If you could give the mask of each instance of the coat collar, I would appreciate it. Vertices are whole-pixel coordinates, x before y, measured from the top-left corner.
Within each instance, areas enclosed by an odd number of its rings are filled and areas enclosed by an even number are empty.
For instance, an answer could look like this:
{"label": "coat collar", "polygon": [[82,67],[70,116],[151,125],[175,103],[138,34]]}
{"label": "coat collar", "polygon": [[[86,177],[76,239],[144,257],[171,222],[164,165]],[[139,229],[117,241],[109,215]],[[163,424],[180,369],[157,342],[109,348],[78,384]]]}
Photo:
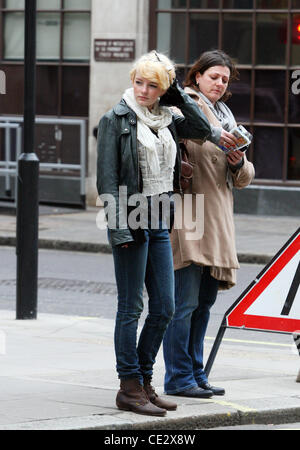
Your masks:
{"label": "coat collar", "polygon": [[122,99],[113,109],[116,115],[121,116],[128,114],[130,112],[132,112],[133,111],[129,108],[124,99]]}
{"label": "coat collar", "polygon": [[185,87],[184,91],[192,98],[195,100],[198,105],[202,110],[207,118],[211,124],[217,127],[221,127],[221,123],[220,122],[215,115],[211,110],[208,105],[197,91],[189,87]]}

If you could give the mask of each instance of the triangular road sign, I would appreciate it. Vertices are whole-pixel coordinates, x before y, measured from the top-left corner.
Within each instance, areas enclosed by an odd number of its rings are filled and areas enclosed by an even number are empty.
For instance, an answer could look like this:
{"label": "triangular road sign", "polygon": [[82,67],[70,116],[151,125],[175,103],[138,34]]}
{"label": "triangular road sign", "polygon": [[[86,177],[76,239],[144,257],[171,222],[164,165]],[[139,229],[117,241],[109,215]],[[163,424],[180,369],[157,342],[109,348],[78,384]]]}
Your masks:
{"label": "triangular road sign", "polygon": [[292,333],[300,328],[300,227],[296,232],[257,277],[241,295],[231,308],[225,314],[227,327],[243,327],[248,329]]}

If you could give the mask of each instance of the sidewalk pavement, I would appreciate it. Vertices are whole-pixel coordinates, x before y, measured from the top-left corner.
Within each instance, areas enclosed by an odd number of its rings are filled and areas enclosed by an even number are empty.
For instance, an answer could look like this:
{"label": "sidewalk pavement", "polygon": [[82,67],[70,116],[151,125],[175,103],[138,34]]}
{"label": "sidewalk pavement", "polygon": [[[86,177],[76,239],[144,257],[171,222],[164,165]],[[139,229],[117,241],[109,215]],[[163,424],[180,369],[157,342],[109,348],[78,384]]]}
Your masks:
{"label": "sidewalk pavement", "polygon": [[[218,353],[210,375],[210,383],[226,388],[225,396],[215,396],[210,399],[192,399],[169,396],[178,403],[177,411],[168,412],[164,418],[143,416],[118,410],[115,405],[115,398],[119,383],[116,375],[113,343],[114,321],[98,317],[92,318],[45,314],[38,314],[37,320],[25,321],[16,320],[14,311],[0,310],[0,360],[1,372],[0,399],[0,430],[89,430],[192,430],[251,423],[283,423],[300,421],[300,385],[296,380],[299,369],[299,357],[291,335],[283,335],[280,341],[265,342],[260,336],[256,342],[248,340],[224,339]],[[41,207],[39,224],[40,234],[40,247],[95,252],[109,252],[105,230],[99,230],[96,226],[97,209],[92,208],[85,211],[60,208]],[[236,215],[237,248],[241,262],[267,263],[299,227],[299,220],[295,217]],[[4,214],[0,213],[0,245],[15,245],[15,218],[13,214]],[[155,366],[153,383],[158,393],[163,394],[164,363],[160,349]],[[214,341],[207,339],[205,349],[207,357]]]}
{"label": "sidewalk pavement", "polygon": [[[64,208],[60,207],[40,206],[39,231],[39,244],[41,248],[111,253],[107,239],[106,227],[104,221],[103,208],[89,208],[85,210]],[[262,216],[242,214],[235,214],[236,238],[237,249],[240,262],[259,263],[266,264],[298,228],[300,224],[300,217],[272,216]],[[1,203],[0,205],[0,245],[15,245],[16,239],[16,225],[15,214],[1,214]]]}

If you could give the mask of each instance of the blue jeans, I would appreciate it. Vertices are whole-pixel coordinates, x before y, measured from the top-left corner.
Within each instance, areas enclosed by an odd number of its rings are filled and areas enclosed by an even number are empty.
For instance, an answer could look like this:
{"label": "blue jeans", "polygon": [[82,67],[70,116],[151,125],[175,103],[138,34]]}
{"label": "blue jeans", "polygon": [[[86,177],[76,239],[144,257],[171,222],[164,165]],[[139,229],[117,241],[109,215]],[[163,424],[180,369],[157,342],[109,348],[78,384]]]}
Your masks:
{"label": "blue jeans", "polygon": [[163,343],[164,357],[166,370],[165,377],[165,392],[168,394],[173,394],[190,388],[198,385],[198,383],[207,381],[203,363],[203,353],[204,339],[210,315],[210,310],[216,299],[219,285],[219,281],[210,276],[210,267],[203,267],[193,264],[182,269],[176,270],[175,275],[175,313],[173,319],[169,325],[166,332]]}
{"label": "blue jeans", "polygon": [[[163,228],[155,230],[145,229],[146,242],[140,244],[134,243],[127,248],[113,247],[113,253],[118,294],[118,307],[115,328],[115,348],[117,364],[116,368],[120,379],[138,378],[143,385],[143,377],[151,377],[153,372],[153,366],[166,329],[174,313],[175,306],[174,297],[174,273],[172,253],[168,229]],[[137,334],[138,322],[143,309],[143,293],[144,283],[145,283],[149,299],[149,308],[148,315],[141,331],[137,345]]]}

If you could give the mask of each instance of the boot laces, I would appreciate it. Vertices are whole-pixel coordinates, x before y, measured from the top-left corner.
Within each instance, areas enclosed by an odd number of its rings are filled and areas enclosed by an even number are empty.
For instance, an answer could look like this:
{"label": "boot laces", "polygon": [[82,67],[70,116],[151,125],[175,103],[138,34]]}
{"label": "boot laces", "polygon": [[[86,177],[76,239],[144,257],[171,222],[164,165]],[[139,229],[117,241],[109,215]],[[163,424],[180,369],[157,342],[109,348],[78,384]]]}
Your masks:
{"label": "boot laces", "polygon": [[145,389],[149,397],[158,397],[157,393],[156,393],[154,388],[150,382],[145,384]]}

